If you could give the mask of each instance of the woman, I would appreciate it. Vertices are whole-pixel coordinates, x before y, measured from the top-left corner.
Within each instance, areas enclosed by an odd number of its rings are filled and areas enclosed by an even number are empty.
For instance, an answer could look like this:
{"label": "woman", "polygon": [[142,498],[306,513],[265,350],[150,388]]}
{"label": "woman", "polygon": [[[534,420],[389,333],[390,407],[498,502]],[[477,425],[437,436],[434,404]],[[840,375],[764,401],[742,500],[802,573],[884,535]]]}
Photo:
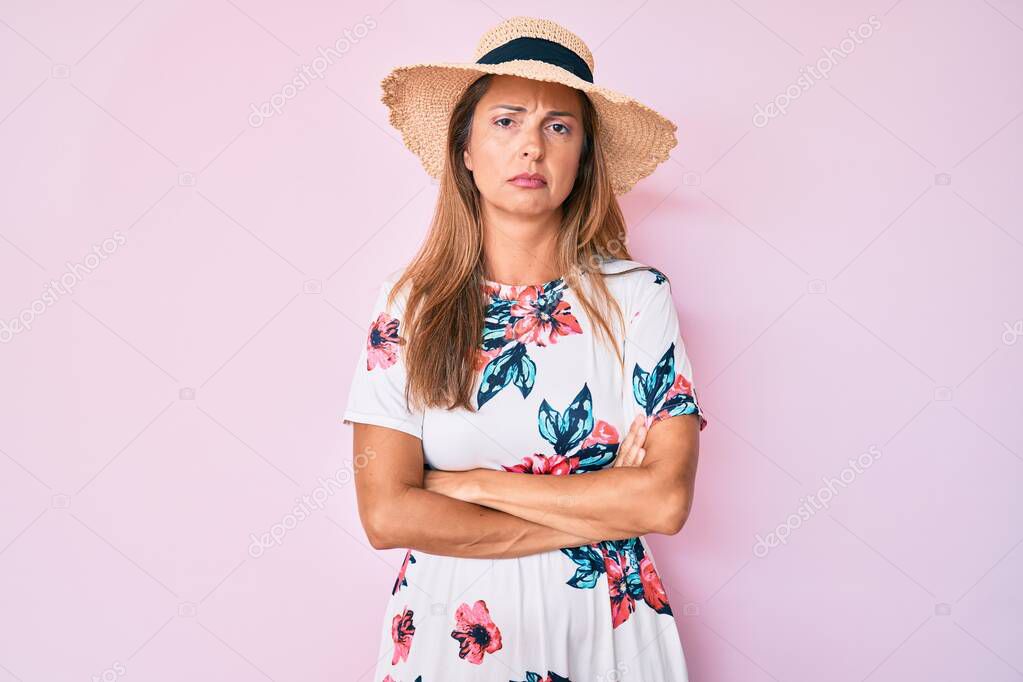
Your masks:
{"label": "woman", "polygon": [[705,426],[666,276],[632,260],[624,243],[624,222],[616,197],[662,162],[675,142],[675,126],[645,106],[592,84],[592,56],[580,39],[553,22],[516,16],[485,34],[470,65],[419,65],[395,69],[383,83],[392,122],[440,185],[438,204],[428,237],[412,263],[385,278],[342,418],[353,425],[359,517],[374,548],[407,548],[387,606],[374,680],[385,682],[687,680],[685,661],[668,598],[643,533],[677,534],[691,509],[700,430]]}

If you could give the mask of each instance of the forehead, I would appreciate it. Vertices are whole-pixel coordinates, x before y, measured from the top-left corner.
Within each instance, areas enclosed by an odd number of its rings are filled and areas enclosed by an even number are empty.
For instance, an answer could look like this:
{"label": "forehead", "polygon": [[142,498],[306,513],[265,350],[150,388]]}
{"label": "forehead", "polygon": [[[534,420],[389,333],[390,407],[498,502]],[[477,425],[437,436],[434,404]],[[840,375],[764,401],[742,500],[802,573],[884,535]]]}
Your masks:
{"label": "forehead", "polygon": [[535,108],[550,109],[559,109],[576,113],[580,112],[579,91],[562,84],[505,75],[501,74],[494,77],[488,90],[478,103],[481,107],[499,103],[523,106],[531,110]]}

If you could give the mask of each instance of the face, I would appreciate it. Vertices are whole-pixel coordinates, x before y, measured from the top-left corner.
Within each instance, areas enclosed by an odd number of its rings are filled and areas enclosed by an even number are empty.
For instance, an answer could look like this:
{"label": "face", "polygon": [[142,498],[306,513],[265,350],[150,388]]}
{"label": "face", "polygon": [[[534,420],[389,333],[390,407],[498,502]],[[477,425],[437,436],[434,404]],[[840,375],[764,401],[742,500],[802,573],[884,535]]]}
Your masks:
{"label": "face", "polygon": [[[538,215],[557,210],[573,188],[578,169],[584,136],[579,91],[560,84],[502,75],[493,78],[490,88],[476,105],[468,146],[463,155],[464,164],[472,173],[483,202],[490,205],[489,209],[518,214]],[[544,182],[512,181],[521,173],[542,175]]]}

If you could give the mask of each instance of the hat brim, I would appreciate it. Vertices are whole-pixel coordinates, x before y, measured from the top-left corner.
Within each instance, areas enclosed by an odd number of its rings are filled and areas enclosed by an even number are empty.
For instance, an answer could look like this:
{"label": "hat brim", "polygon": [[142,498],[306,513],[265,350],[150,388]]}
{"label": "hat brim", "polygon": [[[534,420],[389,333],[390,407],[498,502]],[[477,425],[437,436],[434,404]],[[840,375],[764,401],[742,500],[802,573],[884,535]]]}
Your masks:
{"label": "hat brim", "polygon": [[623,94],[586,81],[564,69],[545,62],[533,60],[516,60],[497,64],[455,63],[423,63],[396,67],[381,82],[383,93],[381,101],[388,106],[390,123],[400,132],[407,147],[419,157],[425,170],[431,177],[439,178],[445,164],[447,131],[451,110],[469,85],[484,74],[510,75],[537,80],[559,83],[582,91],[589,95],[598,115],[602,144],[613,190],[617,194],[624,194],[637,182],[653,172],[659,164],[669,159],[669,151],[677,145],[676,124],[652,109]]}

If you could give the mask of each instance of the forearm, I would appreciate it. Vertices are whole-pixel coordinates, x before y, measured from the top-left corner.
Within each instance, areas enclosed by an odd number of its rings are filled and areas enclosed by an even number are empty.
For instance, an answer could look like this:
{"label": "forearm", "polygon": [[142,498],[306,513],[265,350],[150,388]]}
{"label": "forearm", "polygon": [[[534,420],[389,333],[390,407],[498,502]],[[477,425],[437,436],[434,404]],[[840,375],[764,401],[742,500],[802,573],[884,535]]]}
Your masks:
{"label": "forearm", "polygon": [[574,533],[476,504],[452,498],[419,487],[407,486],[380,513],[383,520],[374,524],[374,545],[378,547],[405,547],[439,555],[476,558],[512,558],[567,547],[575,547],[594,542],[604,538],[591,537],[589,533]]}
{"label": "forearm", "polygon": [[670,523],[670,510],[678,508],[683,491],[681,486],[674,486],[657,476],[657,470],[641,466],[611,468],[584,474],[568,475],[536,475],[478,469],[472,472],[473,485],[468,486],[471,501],[489,508],[505,512],[526,520],[551,526],[568,533],[610,540],[622,539],[653,532],[663,532]]}

